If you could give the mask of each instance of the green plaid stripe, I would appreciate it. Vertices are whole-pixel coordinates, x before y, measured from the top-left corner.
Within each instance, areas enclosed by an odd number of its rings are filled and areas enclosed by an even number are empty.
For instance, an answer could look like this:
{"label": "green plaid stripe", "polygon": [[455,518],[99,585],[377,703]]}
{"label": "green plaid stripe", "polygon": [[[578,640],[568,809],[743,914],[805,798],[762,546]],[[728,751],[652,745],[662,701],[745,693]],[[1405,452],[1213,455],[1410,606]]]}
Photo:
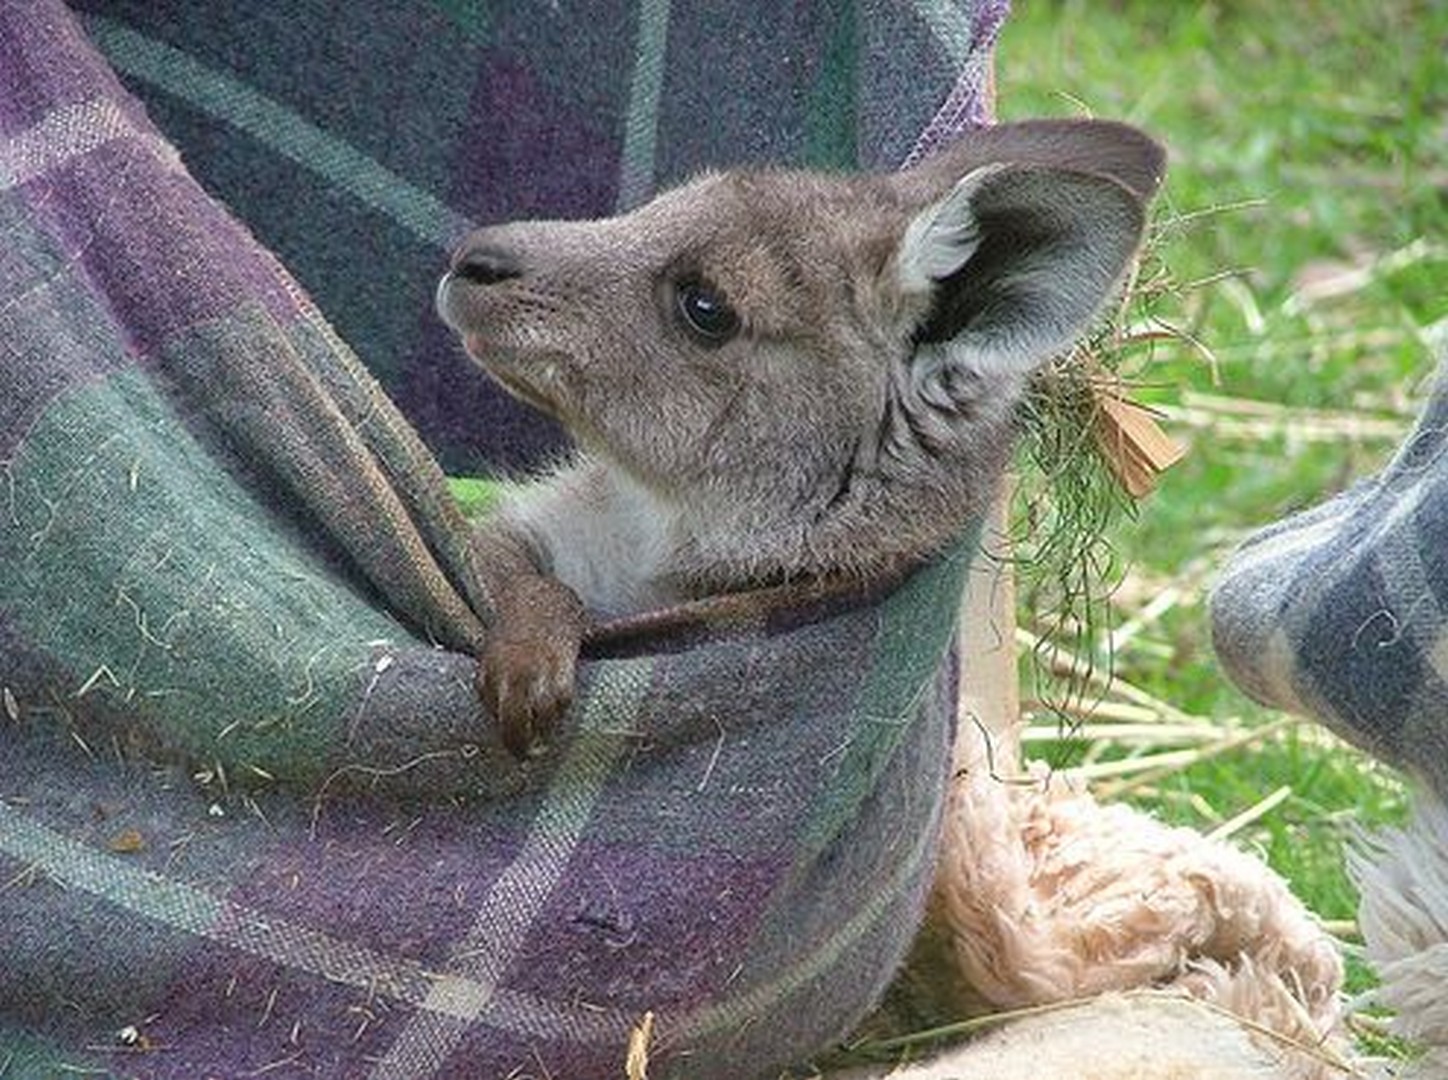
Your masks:
{"label": "green plaid stripe", "polygon": [[70,1049],[36,1037],[31,1033],[8,1027],[0,1021],[0,1080],[113,1080],[117,1080],[117,1074],[107,1068],[91,1055],[81,1055]]}
{"label": "green plaid stripe", "polygon": [[620,157],[617,208],[626,211],[644,201],[652,191],[654,182],[654,164],[657,136],[659,96],[663,77],[670,5],[668,0],[644,0],[638,7],[638,37],[635,50],[635,62],[626,111],[622,153]]}
{"label": "green plaid stripe", "polygon": [[845,956],[881,930],[881,924],[896,916],[902,903],[920,887],[922,875],[933,866],[938,835],[931,829],[918,830],[907,850],[899,854],[899,864],[886,887],[873,893],[817,947],[801,957],[801,961],[778,978],[751,988],[748,992],[719,1001],[690,1017],[679,1036],[688,1039],[702,1038],[739,1029],[757,1017],[771,1015],[788,1006],[789,999],[814,986],[840,968]]}
{"label": "green plaid stripe", "polygon": [[285,777],[344,757],[344,719],[372,667],[373,642],[405,643],[410,635],[382,612],[341,590],[318,557],[257,513],[248,493],[198,445],[145,374],[133,369],[82,388],[56,402],[36,426],[8,470],[10,526],[0,530],[0,605],[34,643],[74,673],[67,692],[80,699],[94,694],[113,708],[136,710],[174,747],[201,761],[222,761],[235,771]]}
{"label": "green plaid stripe", "polygon": [[274,153],[319,174],[329,185],[390,218],[418,238],[443,247],[464,232],[467,220],[431,195],[357,150],[353,145],[326,132],[291,109],[221,71],[207,67],[186,54],[100,15],[91,15],[85,20],[88,31],[119,71],[145,81],[268,146]]}

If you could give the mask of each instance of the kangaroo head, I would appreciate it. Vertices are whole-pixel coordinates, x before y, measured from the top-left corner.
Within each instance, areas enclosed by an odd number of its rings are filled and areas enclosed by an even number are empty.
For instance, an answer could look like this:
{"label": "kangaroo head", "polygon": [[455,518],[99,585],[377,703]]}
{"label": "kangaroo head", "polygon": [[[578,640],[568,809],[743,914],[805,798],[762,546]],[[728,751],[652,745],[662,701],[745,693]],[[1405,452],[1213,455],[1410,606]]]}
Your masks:
{"label": "kangaroo head", "polygon": [[1012,409],[1031,370],[1071,342],[1111,293],[1138,245],[1164,160],[1159,146],[1132,128],[1115,123],[1038,121],[992,128],[967,137],[917,167],[894,174],[843,176],[779,170],[709,173],[627,214],[599,221],[515,223],[476,231],[462,243],[438,292],[439,311],[477,362],[514,395],[561,420],[588,454],[625,474],[673,514],[698,579],[722,584],[795,571],[863,569],[928,551],[948,540],[987,500],[1009,453]]}

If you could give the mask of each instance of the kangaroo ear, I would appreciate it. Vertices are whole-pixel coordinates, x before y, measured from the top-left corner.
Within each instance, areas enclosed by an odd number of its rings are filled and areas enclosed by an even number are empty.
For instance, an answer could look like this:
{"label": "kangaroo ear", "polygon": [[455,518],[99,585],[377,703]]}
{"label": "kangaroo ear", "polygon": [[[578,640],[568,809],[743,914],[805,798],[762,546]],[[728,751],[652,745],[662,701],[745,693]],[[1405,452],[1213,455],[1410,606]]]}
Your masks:
{"label": "kangaroo ear", "polygon": [[1071,342],[1108,298],[1140,242],[1149,201],[1160,184],[1166,158],[1160,146],[1136,128],[1114,122],[1044,120],[1002,125],[977,131],[894,179],[903,196],[921,209],[905,228],[897,253],[898,287],[906,294],[924,298],[926,313],[916,328],[918,378],[969,373],[1025,373]]}
{"label": "kangaroo ear", "polygon": [[1033,120],[995,125],[968,134],[904,173],[896,174],[898,181],[916,189],[939,192],[978,168],[994,164],[1042,167],[1113,178],[1146,202],[1154,195],[1164,175],[1166,156],[1163,148],[1146,134],[1129,125],[1113,121],[1077,120]]}
{"label": "kangaroo ear", "polygon": [[1074,340],[1107,299],[1139,245],[1145,221],[1145,197],[1111,176],[1033,164],[995,163],[975,169],[909,221],[898,250],[896,265],[901,292],[928,297],[928,306],[913,335],[918,346],[931,346],[932,369],[944,363],[984,374],[1026,373]]}

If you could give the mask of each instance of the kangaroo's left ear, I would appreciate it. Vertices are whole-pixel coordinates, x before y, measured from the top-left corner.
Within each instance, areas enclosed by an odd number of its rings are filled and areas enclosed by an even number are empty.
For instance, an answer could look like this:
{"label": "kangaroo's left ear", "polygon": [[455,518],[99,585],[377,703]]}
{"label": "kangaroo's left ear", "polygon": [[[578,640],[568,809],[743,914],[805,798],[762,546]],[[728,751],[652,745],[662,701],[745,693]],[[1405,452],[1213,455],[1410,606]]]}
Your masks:
{"label": "kangaroo's left ear", "polygon": [[1148,203],[1162,179],[1164,152],[1148,136],[1126,125],[1102,121],[1029,121],[983,129],[894,179],[907,196],[922,206],[902,233],[894,262],[901,291],[928,299],[927,313],[914,332],[924,370],[963,369],[984,373],[1025,373],[1073,341],[1109,297],[1141,242]]}
{"label": "kangaroo's left ear", "polygon": [[950,363],[985,374],[1026,373],[1076,338],[1111,294],[1138,247],[1146,220],[1143,197],[1112,177],[1042,166],[1003,164],[986,165],[965,175],[947,194],[914,216],[905,231],[895,260],[901,291],[929,296],[929,308],[914,334],[917,345],[942,347]]}

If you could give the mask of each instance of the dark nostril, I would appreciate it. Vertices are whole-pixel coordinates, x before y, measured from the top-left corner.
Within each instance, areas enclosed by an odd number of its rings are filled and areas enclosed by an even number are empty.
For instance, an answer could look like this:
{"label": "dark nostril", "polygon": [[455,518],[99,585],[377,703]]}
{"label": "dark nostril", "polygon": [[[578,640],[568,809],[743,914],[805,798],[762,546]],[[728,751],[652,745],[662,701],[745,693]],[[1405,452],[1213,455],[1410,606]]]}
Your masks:
{"label": "dark nostril", "polygon": [[523,272],[521,263],[517,256],[507,250],[491,247],[477,247],[462,251],[456,259],[453,273],[458,277],[477,284],[488,285],[520,277]]}

